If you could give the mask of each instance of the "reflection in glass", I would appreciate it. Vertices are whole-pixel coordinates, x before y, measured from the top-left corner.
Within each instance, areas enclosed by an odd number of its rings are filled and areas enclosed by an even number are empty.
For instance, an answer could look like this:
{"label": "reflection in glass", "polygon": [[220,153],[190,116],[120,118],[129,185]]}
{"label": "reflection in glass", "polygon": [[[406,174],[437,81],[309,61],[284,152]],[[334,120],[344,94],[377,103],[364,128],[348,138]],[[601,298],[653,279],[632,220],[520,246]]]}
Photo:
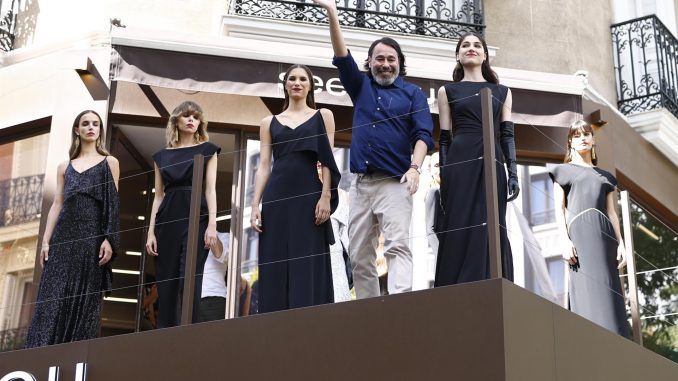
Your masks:
{"label": "reflection in glass", "polygon": [[678,306],[678,234],[664,224],[650,213],[635,202],[631,202],[631,212],[635,261],[637,268],[637,277],[644,346],[669,359],[678,362]]}
{"label": "reflection in glass", "polygon": [[553,183],[547,173],[543,172],[539,172],[537,173],[531,174],[530,179],[531,187],[533,187],[533,191],[530,195],[530,222],[534,225],[540,225],[556,222],[553,194]]}
{"label": "reflection in glass", "polygon": [[566,272],[565,263],[561,257],[551,257],[547,259],[547,264],[549,275],[551,279],[557,299],[560,305],[565,306],[567,305],[567,291],[565,287],[565,276]]}
{"label": "reflection in glass", "polygon": [[30,303],[33,299],[35,290],[33,286],[34,268],[38,242],[38,228],[40,222],[44,179],[49,139],[48,134],[45,134],[0,145],[0,211],[0,275],[0,351],[19,349],[23,347],[30,319]]}
{"label": "reflection in glass", "polygon": [[241,276],[246,283],[241,282],[243,286],[239,292],[241,304],[246,299],[250,300],[249,307],[240,305],[240,316],[244,316],[248,314],[256,314],[258,311],[258,296],[257,292],[258,272],[258,234],[249,224],[251,213],[251,204],[254,194],[255,175],[260,161],[260,144],[258,140],[248,139],[246,146],[247,155],[245,173],[245,203],[243,219],[243,235],[244,239],[243,252],[241,263]]}

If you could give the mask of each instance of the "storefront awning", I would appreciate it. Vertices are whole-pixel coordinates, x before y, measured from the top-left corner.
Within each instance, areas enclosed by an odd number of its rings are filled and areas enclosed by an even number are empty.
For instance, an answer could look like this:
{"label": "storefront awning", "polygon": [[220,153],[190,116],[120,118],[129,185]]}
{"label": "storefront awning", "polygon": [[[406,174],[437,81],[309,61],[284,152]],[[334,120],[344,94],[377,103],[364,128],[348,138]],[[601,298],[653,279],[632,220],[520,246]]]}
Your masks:
{"label": "storefront awning", "polygon": [[[283,98],[282,88],[279,86],[281,74],[289,67],[289,63],[238,58],[225,56],[190,53],[173,50],[164,50],[114,44],[111,71],[112,80],[167,88],[269,98]],[[575,119],[581,118],[581,95],[576,95],[512,88],[514,120],[520,124],[530,124],[535,126],[566,127]],[[343,90],[335,68],[321,67],[311,67],[315,77],[316,91],[316,101],[321,104],[347,106],[351,106],[351,101]],[[439,79],[416,78],[408,77],[408,80],[419,85],[433,104],[432,111],[438,113],[434,101],[438,88],[445,83]]]}

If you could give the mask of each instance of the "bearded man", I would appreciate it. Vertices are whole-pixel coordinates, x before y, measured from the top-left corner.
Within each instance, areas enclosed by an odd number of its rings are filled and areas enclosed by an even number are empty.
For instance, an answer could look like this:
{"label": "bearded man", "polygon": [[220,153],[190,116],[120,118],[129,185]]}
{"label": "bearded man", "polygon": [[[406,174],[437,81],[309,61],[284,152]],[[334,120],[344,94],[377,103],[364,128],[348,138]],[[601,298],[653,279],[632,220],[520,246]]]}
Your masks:
{"label": "bearded man", "polygon": [[412,195],[418,190],[420,169],[427,151],[433,148],[432,133],[432,119],[426,97],[419,87],[401,79],[406,74],[405,58],[398,43],[393,39],[386,37],[372,42],[364,66],[368,73],[361,72],[345,44],[338,20],[335,0],[313,0],[327,11],[334,54],[333,64],[339,69],[339,77],[354,106],[350,163],[351,172],[356,174],[349,192],[349,253],[357,298],[380,296],[378,275],[376,265],[376,244],[380,231],[384,234],[384,255],[387,261],[388,273],[388,294],[410,291],[412,287],[412,255],[409,245],[409,229],[412,212]]}

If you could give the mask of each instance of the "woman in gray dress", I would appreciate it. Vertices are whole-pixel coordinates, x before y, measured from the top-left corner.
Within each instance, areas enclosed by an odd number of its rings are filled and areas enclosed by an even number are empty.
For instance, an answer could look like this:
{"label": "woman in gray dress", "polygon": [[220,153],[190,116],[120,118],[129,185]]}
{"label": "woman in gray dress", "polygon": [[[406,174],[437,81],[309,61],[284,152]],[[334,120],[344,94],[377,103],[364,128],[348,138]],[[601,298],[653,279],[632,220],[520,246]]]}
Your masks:
{"label": "woman in gray dress", "polygon": [[556,209],[563,216],[559,220],[559,229],[562,234],[563,250],[563,258],[569,265],[569,306],[570,310],[622,336],[629,337],[629,329],[626,317],[624,298],[618,272],[626,263],[624,245],[615,208],[614,192],[617,182],[613,175],[606,171],[596,167],[595,141],[591,125],[581,120],[571,124],[568,136],[565,163],[557,166],[551,170],[550,175],[554,183],[555,203],[562,207]]}

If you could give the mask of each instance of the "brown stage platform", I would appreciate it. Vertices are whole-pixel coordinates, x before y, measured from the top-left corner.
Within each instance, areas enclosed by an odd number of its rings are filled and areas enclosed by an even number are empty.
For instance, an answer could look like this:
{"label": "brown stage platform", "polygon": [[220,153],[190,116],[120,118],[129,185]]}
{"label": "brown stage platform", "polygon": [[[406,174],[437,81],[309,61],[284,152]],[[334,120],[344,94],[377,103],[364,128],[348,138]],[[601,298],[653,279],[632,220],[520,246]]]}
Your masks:
{"label": "brown stage platform", "polygon": [[678,380],[678,365],[606,330],[507,281],[495,279],[486,281],[384,297],[153,331],[0,354],[0,378],[13,371],[25,371],[34,375],[38,381],[48,380],[49,366],[60,366],[60,381],[74,380],[76,363],[87,363],[87,381],[156,380],[502,380],[522,381],[649,380]]}

